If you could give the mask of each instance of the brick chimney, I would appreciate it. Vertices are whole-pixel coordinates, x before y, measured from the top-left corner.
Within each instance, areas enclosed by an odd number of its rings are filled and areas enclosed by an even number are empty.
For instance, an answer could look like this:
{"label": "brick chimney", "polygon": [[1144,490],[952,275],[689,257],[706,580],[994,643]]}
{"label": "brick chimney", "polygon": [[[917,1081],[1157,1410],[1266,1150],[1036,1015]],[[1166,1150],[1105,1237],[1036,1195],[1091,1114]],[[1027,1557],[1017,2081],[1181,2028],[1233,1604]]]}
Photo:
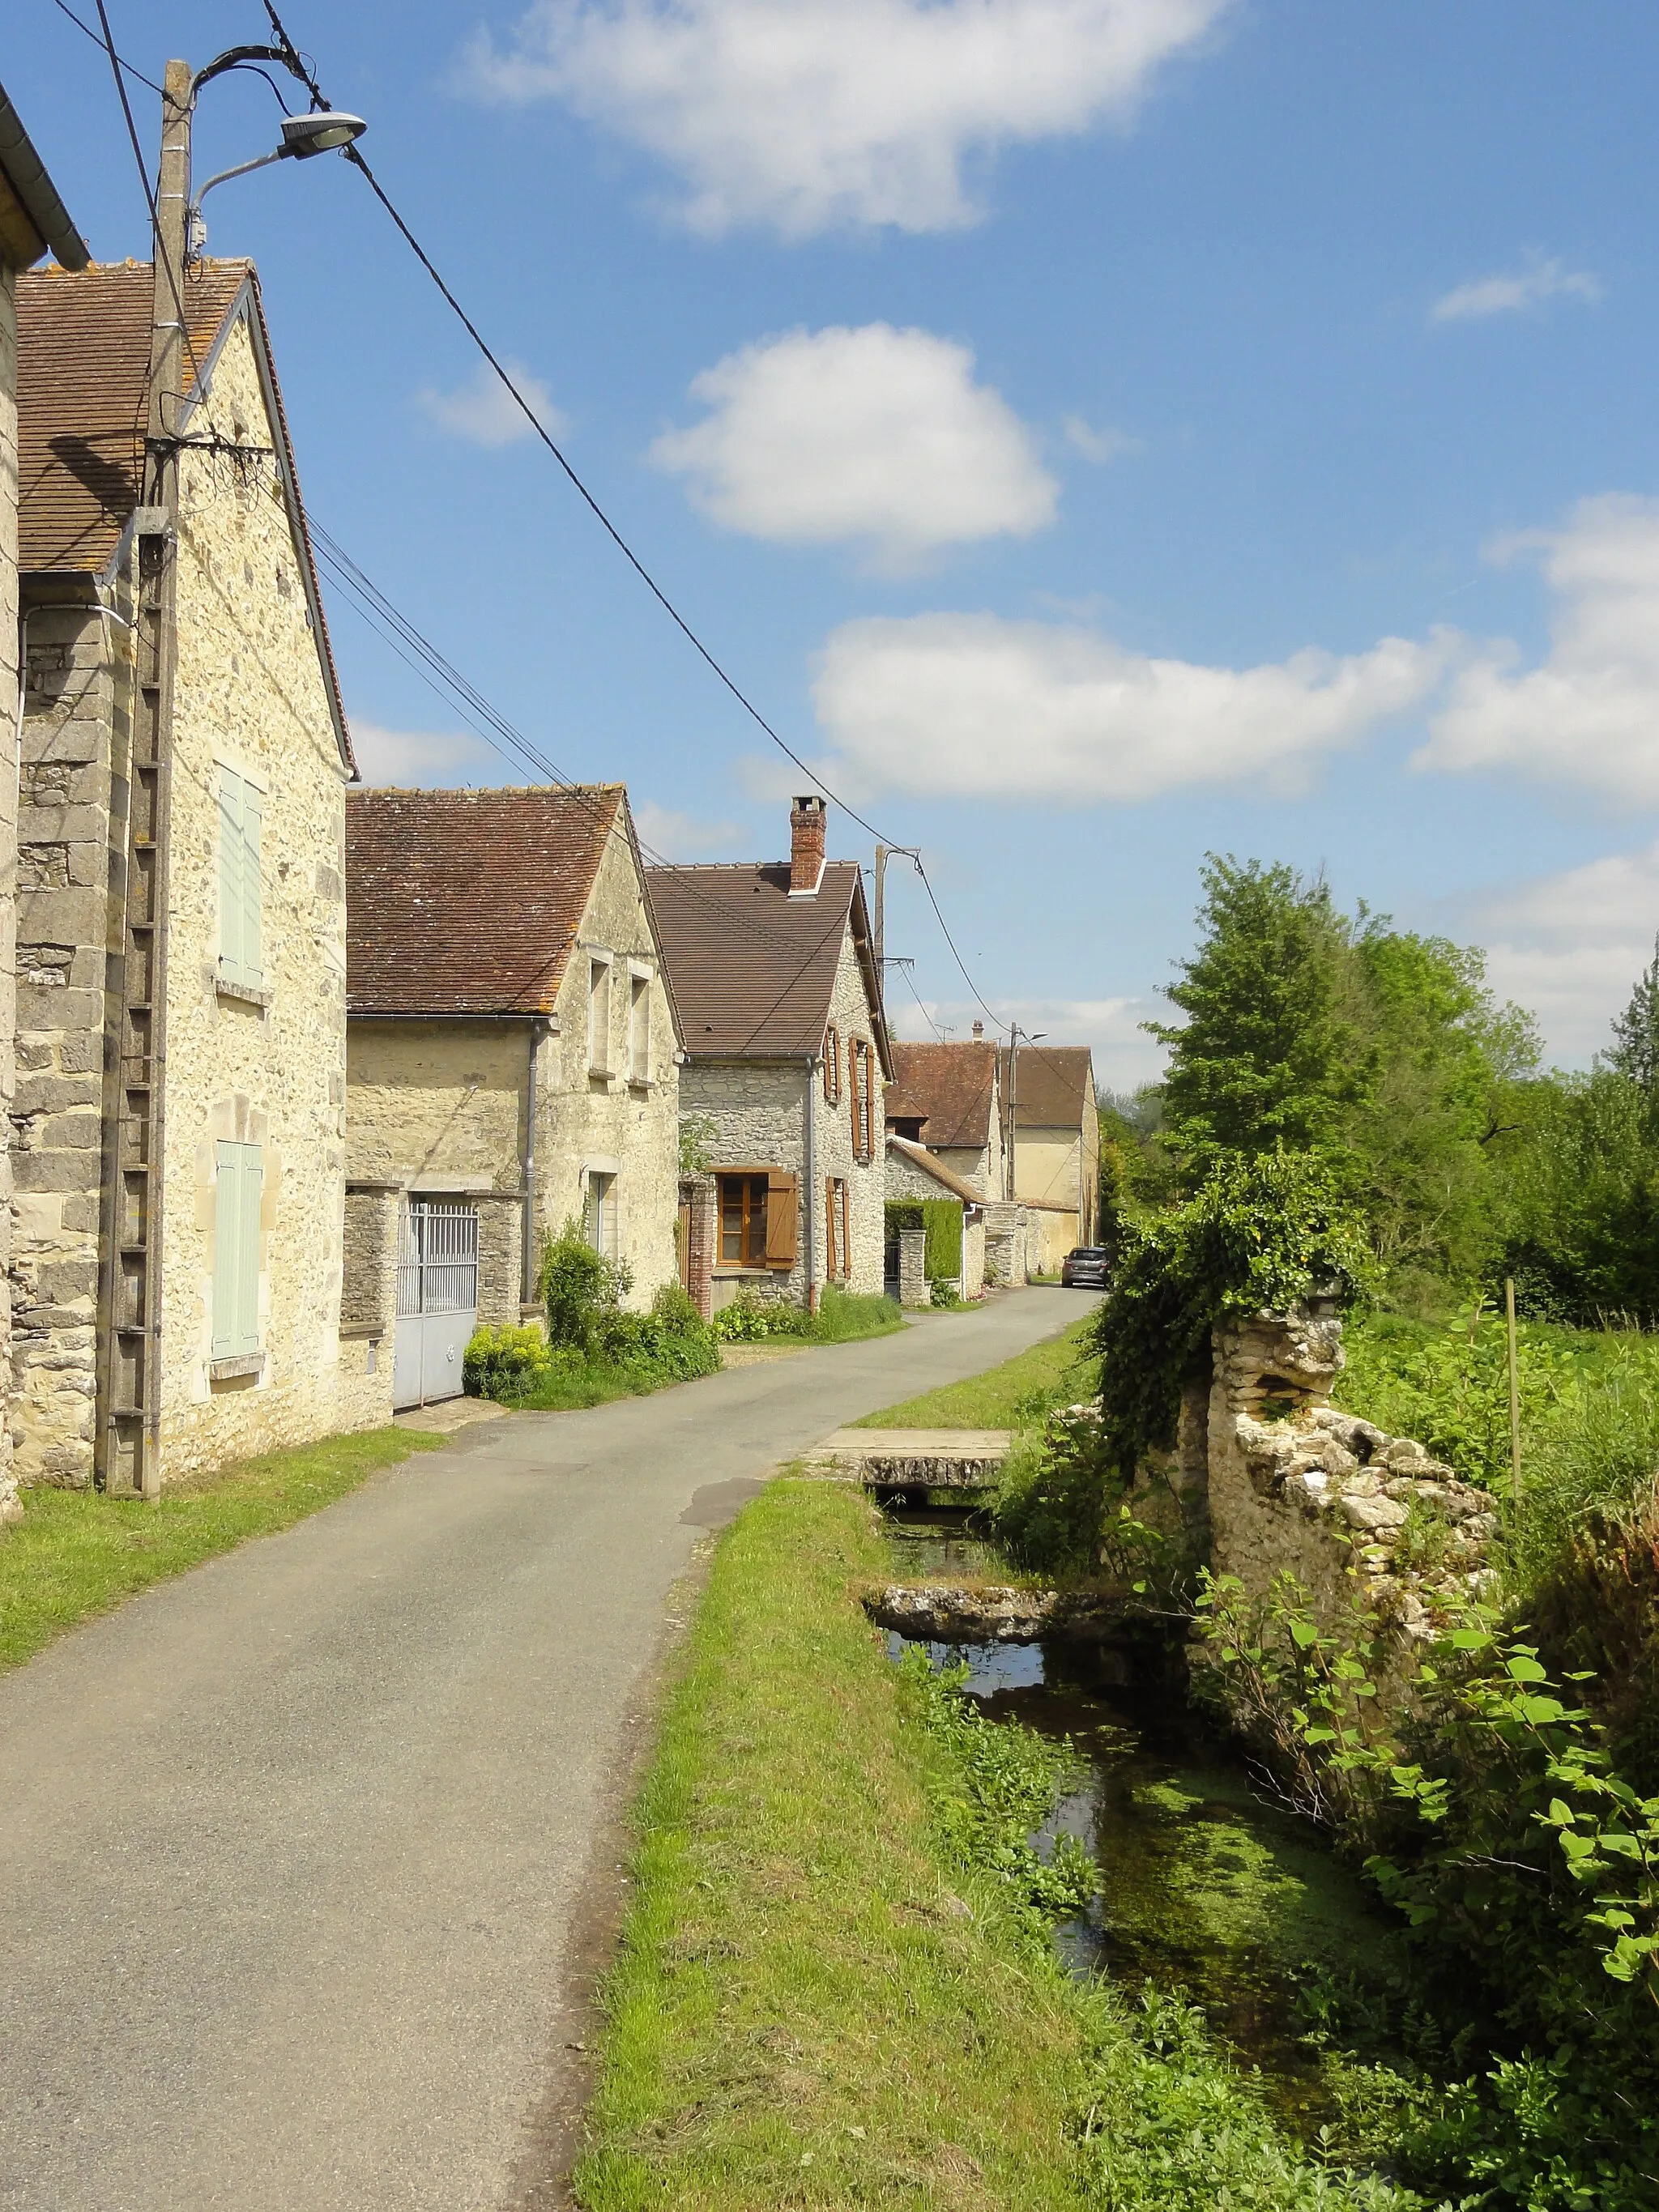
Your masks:
{"label": "brick chimney", "polygon": [[791,864],[790,897],[814,896],[819,888],[825,864],[826,824],[825,800],[820,796],[814,794],[795,798],[791,812]]}
{"label": "brick chimney", "polygon": [[984,1031],[983,1022],[976,1018],[972,1024],[972,1034],[975,1041],[982,1041]]}

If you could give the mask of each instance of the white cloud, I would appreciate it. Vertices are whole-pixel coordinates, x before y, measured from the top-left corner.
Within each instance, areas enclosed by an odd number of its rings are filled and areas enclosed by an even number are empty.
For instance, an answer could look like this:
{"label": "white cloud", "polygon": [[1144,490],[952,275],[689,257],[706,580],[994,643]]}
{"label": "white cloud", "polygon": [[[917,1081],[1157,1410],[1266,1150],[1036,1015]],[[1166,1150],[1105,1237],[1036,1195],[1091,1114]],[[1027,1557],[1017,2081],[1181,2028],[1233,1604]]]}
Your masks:
{"label": "white cloud", "polygon": [[708,823],[647,800],[632,805],[632,812],[641,842],[653,853],[677,861],[740,846],[745,835],[743,825],[731,821]]}
{"label": "white cloud", "polygon": [[349,725],[354,751],[363,782],[372,785],[398,785],[417,787],[444,787],[463,784],[499,783],[508,780],[504,764],[475,737],[466,732],[439,733],[395,731],[370,720],[352,717]]}
{"label": "white cloud", "polygon": [[[426,413],[444,429],[468,441],[489,448],[501,448],[535,434],[525,414],[489,363],[481,361],[472,376],[449,393],[423,386],[416,397]],[[546,384],[518,362],[508,357],[503,365],[550,434],[556,437],[568,427],[565,416],[554,403]]]}
{"label": "white cloud", "polygon": [[1127,123],[1158,66],[1201,40],[1231,0],[536,0],[505,53],[481,38],[468,57],[473,85],[489,96],[522,102],[550,96],[640,144],[679,173],[688,191],[680,212],[690,227],[708,234],[756,222],[799,238],[840,226],[892,226],[915,233],[960,228],[978,216],[963,169],[1003,146],[1082,132],[1103,119]]}
{"label": "white cloud", "polygon": [[[1042,1035],[1044,1043],[1090,1046],[1097,1085],[1129,1092],[1161,1077],[1164,1050],[1139,1027],[1143,1021],[1168,1012],[1164,1000],[1149,997],[1123,996],[1094,1000],[990,1000],[987,1002],[1000,1024],[1018,1021],[1024,1033]],[[975,1001],[900,1000],[890,988],[889,1012],[896,1034],[907,1042],[929,1041],[941,1027],[952,1040],[965,1041],[971,1037],[973,1021],[984,1018],[984,1009]]]}
{"label": "white cloud", "polygon": [[711,410],[700,423],[659,436],[650,451],[656,465],[686,477],[694,501],[720,524],[763,539],[791,544],[866,542],[884,569],[908,569],[939,549],[1003,533],[1026,536],[1054,520],[1058,486],[1040,464],[1033,435],[994,388],[975,383],[971,349],[921,330],[878,325],[794,331],[746,347],[700,374],[690,392]]}
{"label": "white cloud", "polygon": [[1100,465],[1141,450],[1139,441],[1114,428],[1097,429],[1073,413],[1064,417],[1062,427],[1067,441],[1085,458]]}
{"label": "white cloud", "polygon": [[1185,785],[1251,779],[1294,789],[1322,756],[1354,740],[1378,722],[1419,703],[1438,679],[1455,645],[1452,632],[1438,632],[1428,644],[1388,637],[1366,651],[1340,658],[1310,647],[1281,662],[1238,671],[1129,652],[1093,629],[974,614],[937,614],[915,617],[855,619],[833,632],[822,654],[813,690],[819,721],[848,772],[865,788],[1080,802],[1138,799]]}
{"label": "white cloud", "polygon": [[1637,979],[1654,957],[1654,939],[1659,932],[1659,843],[1641,851],[1607,858],[1485,898],[1474,908],[1474,927],[1487,943],[1489,978],[1498,993],[1537,1012],[1552,1057],[1564,1064],[1582,1064],[1610,1044],[1610,1021],[1627,1003]]}
{"label": "white cloud", "polygon": [[1509,274],[1495,274],[1460,285],[1437,301],[1430,313],[1433,322],[1481,319],[1498,314],[1524,311],[1555,297],[1570,296],[1593,302],[1601,298],[1601,282],[1589,272],[1567,270],[1559,259],[1532,257],[1523,270]]}
{"label": "white cloud", "polygon": [[1561,529],[1503,540],[1488,550],[1488,557],[1502,561],[1527,551],[1538,552],[1557,599],[1551,653],[1540,666],[1522,671],[1516,647],[1502,641],[1462,667],[1413,765],[1445,770],[1514,766],[1641,804],[1659,803],[1659,501],[1613,495],[1583,501]]}

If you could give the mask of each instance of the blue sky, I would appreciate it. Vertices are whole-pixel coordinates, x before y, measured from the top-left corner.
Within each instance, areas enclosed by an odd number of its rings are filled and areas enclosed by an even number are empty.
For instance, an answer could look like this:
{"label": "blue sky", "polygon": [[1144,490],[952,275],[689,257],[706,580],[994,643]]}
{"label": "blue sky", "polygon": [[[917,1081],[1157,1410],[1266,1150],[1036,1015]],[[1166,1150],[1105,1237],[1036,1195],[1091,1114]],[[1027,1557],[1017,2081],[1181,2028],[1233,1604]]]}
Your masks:
{"label": "blue sky", "polygon": [[[1386,9],[1270,0],[562,0],[484,10],[292,0],[287,20],[333,99],[371,119],[364,152],[489,335],[548,395],[574,461],[688,616],[798,750],[895,842],[919,845],[976,985],[1000,1016],[1093,1046],[1108,1081],[1143,1080],[1157,1056],[1136,1027],[1192,938],[1197,866],[1206,848],[1326,867],[1338,896],[1488,946],[1494,981],[1539,1012],[1555,1056],[1580,1063],[1601,1042],[1659,928],[1659,305],[1653,240],[1659,12],[1538,0],[1399,0]],[[626,781],[647,838],[684,860],[778,854],[793,771],[698,665],[534,443],[507,442],[467,343],[356,176],[331,159],[260,173],[210,201],[210,251],[258,260],[309,505],[392,600],[566,773]],[[95,254],[147,254],[142,201],[106,65],[50,0],[19,0],[3,76]],[[489,781],[511,775],[334,595],[330,611],[349,707],[372,771],[386,781]],[[146,73],[263,35],[253,0],[108,1],[118,44]],[[890,877],[889,941],[938,1021],[962,1036],[975,1009],[903,869]],[[275,104],[258,80],[234,77],[204,94],[198,179],[270,143]],[[831,851],[870,860],[866,833],[832,810]],[[928,1033],[896,976],[900,1028]]]}

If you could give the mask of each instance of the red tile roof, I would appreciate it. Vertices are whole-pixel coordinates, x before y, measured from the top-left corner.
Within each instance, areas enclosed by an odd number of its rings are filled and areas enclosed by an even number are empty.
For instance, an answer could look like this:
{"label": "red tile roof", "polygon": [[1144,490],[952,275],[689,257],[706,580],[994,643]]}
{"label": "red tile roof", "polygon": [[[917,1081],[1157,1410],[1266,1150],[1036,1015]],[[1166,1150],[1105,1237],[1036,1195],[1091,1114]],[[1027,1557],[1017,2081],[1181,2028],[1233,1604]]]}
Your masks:
{"label": "red tile roof", "polygon": [[885,1072],[890,1064],[865,910],[860,871],[854,863],[829,862],[815,897],[790,898],[788,863],[654,866],[647,873],[691,1057],[798,1057],[823,1052],[839,954],[850,926],[875,1012],[872,1027]]}
{"label": "red tile roof", "polygon": [[981,1148],[990,1142],[993,1099],[997,1068],[997,1047],[989,1042],[894,1044],[895,1083],[884,1098],[887,1120],[918,1118],[923,1121],[922,1137],[928,1148]]}
{"label": "red tile roof", "polygon": [[[1082,1127],[1085,1109],[1092,1112],[1096,1101],[1090,1048],[1022,1044],[1018,1054],[1017,1077],[1017,1125],[1020,1129],[1062,1128],[1075,1132]],[[1005,1103],[1011,1094],[1007,1047],[999,1048],[999,1061]]]}
{"label": "red tile roof", "polygon": [[347,807],[348,1008],[359,1015],[550,1014],[609,836],[617,833],[633,842],[623,785],[572,787],[425,791],[377,788],[350,791]]}

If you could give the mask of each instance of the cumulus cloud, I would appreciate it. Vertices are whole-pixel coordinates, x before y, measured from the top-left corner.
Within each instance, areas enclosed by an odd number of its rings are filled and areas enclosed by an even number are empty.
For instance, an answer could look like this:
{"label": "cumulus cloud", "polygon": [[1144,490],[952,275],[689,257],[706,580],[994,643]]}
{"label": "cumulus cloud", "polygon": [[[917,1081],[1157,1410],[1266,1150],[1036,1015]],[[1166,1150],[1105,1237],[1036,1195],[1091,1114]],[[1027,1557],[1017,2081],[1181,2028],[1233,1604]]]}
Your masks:
{"label": "cumulus cloud", "polygon": [[1521,272],[1494,274],[1463,283],[1441,297],[1431,309],[1431,320],[1439,322],[1482,319],[1502,313],[1521,312],[1557,297],[1568,296],[1592,302],[1601,299],[1602,287],[1590,272],[1568,270],[1559,259],[1534,257]]}
{"label": "cumulus cloud", "polygon": [[650,450],[657,466],[684,477],[695,503],[720,524],[763,539],[789,544],[864,542],[879,568],[905,570],[941,549],[1000,534],[1028,535],[1054,520],[1058,486],[1040,464],[1033,435],[994,389],[975,382],[972,350],[924,331],[878,325],[793,331],[742,349],[698,375],[690,392],[711,410],[701,422],[662,434]]}
{"label": "cumulus cloud", "polygon": [[1538,556],[1557,600],[1550,653],[1540,665],[1526,670],[1514,645],[1501,643],[1471,659],[1458,672],[1443,708],[1431,720],[1429,742],[1413,757],[1416,766],[1447,770],[1512,766],[1642,804],[1659,802],[1659,501],[1613,495],[1583,501],[1561,529],[1503,539],[1488,549],[1488,557],[1502,562],[1525,554]]}
{"label": "cumulus cloud", "polygon": [[520,103],[549,96],[641,145],[679,173],[686,189],[680,212],[690,227],[710,234],[754,223],[799,238],[842,226],[890,226],[916,233],[962,228],[979,214],[964,170],[1003,146],[1081,132],[1103,120],[1127,123],[1160,64],[1200,41],[1231,0],[537,0],[504,52],[483,37],[469,52],[471,81],[484,94]]}
{"label": "cumulus cloud", "polygon": [[1064,417],[1062,427],[1068,443],[1088,459],[1101,464],[1140,450],[1140,441],[1114,428],[1096,428],[1074,413]]}
{"label": "cumulus cloud", "polygon": [[1001,618],[984,613],[854,620],[833,632],[821,656],[813,690],[819,722],[846,768],[865,788],[1080,802],[1141,799],[1181,786],[1253,778],[1285,789],[1298,787],[1319,758],[1422,701],[1439,678],[1455,646],[1452,633],[1438,633],[1426,644],[1388,637],[1364,652],[1340,657],[1310,647],[1279,662],[1238,671],[1129,652],[1093,629]]}
{"label": "cumulus cloud", "polygon": [[1536,1012],[1552,1056],[1562,1064],[1583,1064],[1609,1044],[1611,1019],[1626,1006],[1638,978],[1654,957],[1654,939],[1659,930],[1659,843],[1634,853],[1612,856],[1489,896],[1473,909],[1474,927],[1487,945],[1489,977],[1498,992]]}
{"label": "cumulus cloud", "polygon": [[688,860],[741,845],[745,834],[742,825],[732,821],[705,822],[647,799],[632,805],[633,817],[641,842],[650,852],[672,860]]}
{"label": "cumulus cloud", "polygon": [[[451,434],[486,448],[502,448],[534,434],[523,411],[487,362],[481,362],[473,375],[448,393],[424,386],[417,395],[419,404],[430,418]],[[550,435],[558,436],[568,425],[544,382],[511,357],[503,365]]]}
{"label": "cumulus cloud", "polygon": [[466,732],[414,732],[391,729],[371,720],[352,717],[349,724],[354,751],[365,784],[430,787],[502,782],[507,775],[504,764],[475,737]]}

